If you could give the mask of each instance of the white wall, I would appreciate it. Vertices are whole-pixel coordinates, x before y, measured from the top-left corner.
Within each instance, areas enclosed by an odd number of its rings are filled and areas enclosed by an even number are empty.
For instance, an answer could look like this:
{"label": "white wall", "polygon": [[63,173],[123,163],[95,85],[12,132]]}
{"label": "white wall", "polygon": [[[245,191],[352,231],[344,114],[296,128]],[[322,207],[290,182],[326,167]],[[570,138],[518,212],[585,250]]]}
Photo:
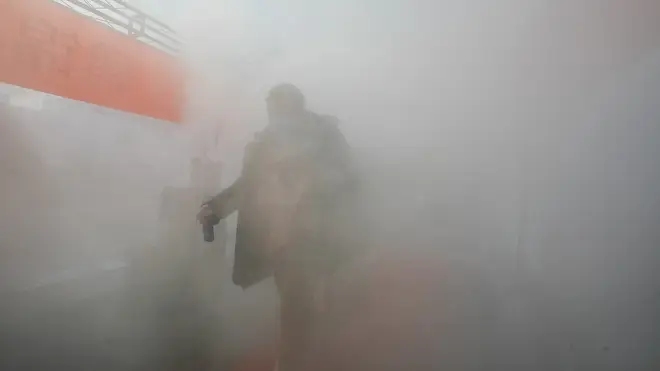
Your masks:
{"label": "white wall", "polygon": [[[24,197],[23,201],[15,206],[21,210],[3,207],[3,219],[39,216],[41,224],[20,226],[20,232],[6,224],[1,227],[11,229],[12,238],[4,232],[1,252],[14,251],[16,255],[1,261],[9,267],[3,270],[3,287],[15,289],[31,287],[69,270],[84,272],[92,271],[108,260],[123,260],[126,249],[149,243],[153,238],[155,224],[162,187],[169,185],[186,185],[189,178],[190,143],[182,126],[107,110],[82,103],[48,96],[43,102],[41,110],[20,107],[11,104],[2,106],[3,153],[2,172],[5,186],[10,188],[0,196],[9,201]],[[27,242],[43,234],[45,230],[51,230],[47,235],[47,243],[38,244]]]}

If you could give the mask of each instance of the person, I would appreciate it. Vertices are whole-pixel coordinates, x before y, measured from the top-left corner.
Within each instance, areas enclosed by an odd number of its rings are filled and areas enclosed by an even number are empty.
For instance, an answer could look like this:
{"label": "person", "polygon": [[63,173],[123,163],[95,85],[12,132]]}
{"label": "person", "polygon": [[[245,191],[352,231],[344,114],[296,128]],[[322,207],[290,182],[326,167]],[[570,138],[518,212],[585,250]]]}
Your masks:
{"label": "person", "polygon": [[273,275],[280,298],[280,345],[278,367],[280,371],[296,370],[311,340],[315,319],[321,308],[319,292],[324,280],[351,254],[338,238],[337,221],[346,205],[350,205],[356,178],[351,166],[350,148],[339,128],[335,117],[316,114],[307,110],[304,96],[298,88],[290,84],[281,84],[271,89],[267,98],[268,124],[245,149],[242,173],[236,181],[203,206],[197,217],[200,223],[216,222],[237,211],[238,217],[233,274],[233,282],[245,289]]}

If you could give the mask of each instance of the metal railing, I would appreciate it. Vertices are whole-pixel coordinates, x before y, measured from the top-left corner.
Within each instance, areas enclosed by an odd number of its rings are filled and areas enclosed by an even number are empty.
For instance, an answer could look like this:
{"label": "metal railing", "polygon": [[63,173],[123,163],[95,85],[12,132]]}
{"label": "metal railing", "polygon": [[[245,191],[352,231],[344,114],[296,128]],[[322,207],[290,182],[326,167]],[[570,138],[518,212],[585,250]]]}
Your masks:
{"label": "metal railing", "polygon": [[124,0],[50,0],[80,14],[96,21],[136,39],[137,40],[171,54],[178,54],[180,50],[181,42],[173,29],[165,23],[153,17],[138,9]]}

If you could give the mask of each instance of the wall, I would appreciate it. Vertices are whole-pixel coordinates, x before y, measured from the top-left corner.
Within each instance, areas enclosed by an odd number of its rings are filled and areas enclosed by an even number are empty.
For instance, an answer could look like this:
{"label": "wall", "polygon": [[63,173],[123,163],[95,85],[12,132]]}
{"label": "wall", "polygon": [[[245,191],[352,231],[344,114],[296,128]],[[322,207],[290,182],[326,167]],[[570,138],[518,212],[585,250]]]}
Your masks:
{"label": "wall", "polygon": [[7,104],[19,89],[3,86],[4,103],[0,107],[0,173],[3,179],[0,189],[1,208],[0,213],[0,325],[3,334],[0,338],[1,369],[46,367],[56,360],[63,367],[78,369],[83,366],[117,369],[118,355],[125,351],[127,359],[139,359],[139,351],[130,357],[127,349],[113,343],[126,322],[117,322],[125,304],[124,292],[127,269],[135,252],[155,243],[157,219],[163,187],[188,185],[191,150],[182,126],[105,109],[56,97],[46,97],[39,111],[34,97],[42,93],[32,93],[32,109]]}
{"label": "wall", "polygon": [[61,5],[47,0],[1,0],[0,5],[0,81],[65,97],[133,113],[175,122],[183,121],[184,95],[184,81],[183,68],[178,58],[171,56]]}

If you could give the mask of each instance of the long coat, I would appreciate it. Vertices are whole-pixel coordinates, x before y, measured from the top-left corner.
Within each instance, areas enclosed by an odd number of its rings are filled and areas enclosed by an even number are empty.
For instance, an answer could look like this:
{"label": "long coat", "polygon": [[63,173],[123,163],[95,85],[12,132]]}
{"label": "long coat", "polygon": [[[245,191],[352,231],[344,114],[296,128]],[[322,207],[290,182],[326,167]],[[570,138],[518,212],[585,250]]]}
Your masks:
{"label": "long coat", "polygon": [[335,216],[348,201],[353,177],[351,173],[349,147],[334,118],[309,112],[294,126],[288,130],[270,126],[260,133],[245,149],[242,174],[233,184],[218,195],[210,204],[220,219],[238,210],[233,281],[236,285],[247,288],[271,276],[279,262],[286,258],[301,259],[313,270],[320,271],[331,269],[342,259],[341,245],[331,238]]}

